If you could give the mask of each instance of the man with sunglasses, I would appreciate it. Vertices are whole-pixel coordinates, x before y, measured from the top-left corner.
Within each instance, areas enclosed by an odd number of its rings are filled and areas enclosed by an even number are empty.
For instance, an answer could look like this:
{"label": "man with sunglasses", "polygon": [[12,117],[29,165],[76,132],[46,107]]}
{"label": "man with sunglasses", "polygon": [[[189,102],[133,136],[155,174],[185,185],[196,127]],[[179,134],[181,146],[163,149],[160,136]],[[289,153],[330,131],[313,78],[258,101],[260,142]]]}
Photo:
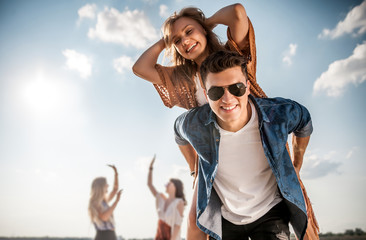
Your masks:
{"label": "man with sunglasses", "polygon": [[[299,182],[297,177],[299,173],[312,130],[311,118],[307,108],[289,99],[277,98],[255,98],[250,95],[249,84],[246,73],[246,64],[244,59],[236,53],[224,51],[219,51],[209,56],[202,64],[200,70],[206,93],[208,104],[191,110],[178,117],[174,126],[176,141],[180,146],[190,144],[198,154],[199,159],[197,201],[197,226],[213,239],[289,239],[290,235],[288,223],[290,222],[298,238],[303,239],[307,225],[306,207]],[[294,133],[293,140],[294,163],[293,164],[286,148],[288,133]],[[191,148],[184,156],[189,157],[195,157]]]}

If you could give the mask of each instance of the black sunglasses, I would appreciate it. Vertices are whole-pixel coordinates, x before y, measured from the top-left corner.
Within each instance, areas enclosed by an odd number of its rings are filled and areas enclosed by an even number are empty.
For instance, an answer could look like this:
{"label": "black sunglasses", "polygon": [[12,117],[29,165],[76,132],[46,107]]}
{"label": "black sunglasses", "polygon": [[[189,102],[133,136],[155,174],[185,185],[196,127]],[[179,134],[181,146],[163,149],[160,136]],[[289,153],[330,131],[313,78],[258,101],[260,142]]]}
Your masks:
{"label": "black sunglasses", "polygon": [[233,95],[239,97],[244,95],[246,90],[246,86],[241,82],[233,84],[225,87],[219,87],[215,86],[210,88],[207,92],[208,97],[213,101],[217,101],[218,100],[224,95],[225,89],[226,88],[228,88],[228,91]]}

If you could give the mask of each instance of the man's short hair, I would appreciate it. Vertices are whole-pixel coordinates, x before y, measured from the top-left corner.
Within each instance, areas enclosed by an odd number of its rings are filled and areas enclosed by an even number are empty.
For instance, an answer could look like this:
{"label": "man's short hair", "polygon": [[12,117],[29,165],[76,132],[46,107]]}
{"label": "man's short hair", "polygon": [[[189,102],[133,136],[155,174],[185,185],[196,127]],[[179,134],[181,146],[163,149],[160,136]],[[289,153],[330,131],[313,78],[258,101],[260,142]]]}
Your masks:
{"label": "man's short hair", "polygon": [[217,51],[208,56],[202,63],[200,68],[200,72],[204,87],[205,87],[206,79],[208,74],[211,73],[218,73],[223,71],[229,68],[240,66],[242,70],[243,74],[246,78],[248,80],[246,63],[247,65],[246,59],[238,53],[237,52],[227,51]]}

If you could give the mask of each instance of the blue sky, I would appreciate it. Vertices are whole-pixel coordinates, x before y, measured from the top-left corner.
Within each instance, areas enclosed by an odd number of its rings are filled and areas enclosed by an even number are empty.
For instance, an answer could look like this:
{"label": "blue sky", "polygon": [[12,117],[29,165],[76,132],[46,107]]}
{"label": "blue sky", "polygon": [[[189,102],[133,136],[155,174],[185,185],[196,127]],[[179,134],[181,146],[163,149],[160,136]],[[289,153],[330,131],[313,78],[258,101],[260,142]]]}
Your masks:
{"label": "blue sky", "polygon": [[[125,190],[115,213],[118,235],[130,238],[152,237],[155,233],[157,218],[153,199],[146,185],[147,166],[152,156],[157,153],[154,181],[157,188],[162,191],[169,177],[179,177],[184,181],[187,198],[191,199],[192,191],[188,168],[174,141],[172,126],[175,118],[185,110],[178,108],[169,109],[164,106],[151,84],[133,75],[131,65],[144,50],[161,36],[160,28],[165,18],[174,11],[190,5],[200,7],[207,16],[235,1],[162,1],[158,0],[92,1],[10,1],[0,0],[0,175],[1,203],[0,236],[94,236],[94,230],[87,216],[87,205],[91,181],[98,176],[106,176],[112,184],[112,172],[105,164],[110,163],[118,166],[120,185]],[[242,1],[255,28],[257,47],[257,79],[267,95],[291,98],[307,106],[312,115],[314,128],[301,173],[320,225],[321,232],[342,232],[346,229],[358,227],[366,230],[365,154],[366,130],[364,125],[366,94],[366,1],[357,0],[343,1],[326,0],[318,1],[267,1]],[[214,31],[226,42],[225,27],[219,27]]]}

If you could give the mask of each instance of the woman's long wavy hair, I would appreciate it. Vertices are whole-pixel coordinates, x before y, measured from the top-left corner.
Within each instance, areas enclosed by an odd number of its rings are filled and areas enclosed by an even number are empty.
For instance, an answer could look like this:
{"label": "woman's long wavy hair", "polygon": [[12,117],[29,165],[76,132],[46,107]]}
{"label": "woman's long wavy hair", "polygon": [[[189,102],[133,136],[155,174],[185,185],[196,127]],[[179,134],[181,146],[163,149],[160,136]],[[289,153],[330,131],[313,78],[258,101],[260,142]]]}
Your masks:
{"label": "woman's long wavy hair", "polygon": [[103,177],[99,177],[94,179],[92,183],[90,197],[88,209],[89,215],[91,219],[92,222],[97,222],[101,221],[98,216],[98,208],[100,211],[100,209],[102,205],[102,201],[104,200],[105,196],[104,188],[107,183],[107,179]]}
{"label": "woman's long wavy hair", "polygon": [[178,179],[172,178],[171,177],[170,182],[172,182],[174,184],[176,191],[175,196],[176,198],[180,198],[183,199],[184,203],[185,206],[187,203],[185,197],[184,191],[184,187],[182,181]]}
{"label": "woman's long wavy hair", "polygon": [[174,23],[179,19],[183,17],[191,18],[201,25],[206,32],[207,45],[208,53],[210,54],[216,51],[223,50],[225,49],[219,38],[205,22],[206,18],[203,12],[198,8],[192,7],[188,7],[182,9],[179,13],[175,13],[165,20],[162,29],[164,36],[164,40],[167,47],[166,55],[171,57],[173,65],[179,66],[180,71],[183,71],[183,74],[190,79],[195,74],[199,71],[197,64],[193,61],[183,58],[175,48],[172,43],[172,34]]}

